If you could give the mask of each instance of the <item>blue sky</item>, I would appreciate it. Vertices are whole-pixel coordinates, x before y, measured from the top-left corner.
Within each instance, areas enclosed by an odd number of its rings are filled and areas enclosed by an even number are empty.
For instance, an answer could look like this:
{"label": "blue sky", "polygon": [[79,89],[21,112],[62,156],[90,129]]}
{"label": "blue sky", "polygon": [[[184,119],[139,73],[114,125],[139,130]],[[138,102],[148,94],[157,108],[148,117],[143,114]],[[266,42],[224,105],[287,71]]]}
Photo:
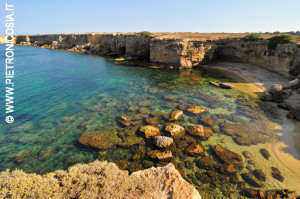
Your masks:
{"label": "blue sky", "polygon": [[[153,32],[240,32],[293,31],[300,30],[300,0],[204,0],[107,0],[5,0],[9,3],[14,3],[15,7],[15,34],[34,34],[57,33],[74,33],[97,32],[136,32],[146,30]],[[5,18],[4,3],[6,2],[1,0],[0,6],[0,35],[4,35],[4,22]]]}

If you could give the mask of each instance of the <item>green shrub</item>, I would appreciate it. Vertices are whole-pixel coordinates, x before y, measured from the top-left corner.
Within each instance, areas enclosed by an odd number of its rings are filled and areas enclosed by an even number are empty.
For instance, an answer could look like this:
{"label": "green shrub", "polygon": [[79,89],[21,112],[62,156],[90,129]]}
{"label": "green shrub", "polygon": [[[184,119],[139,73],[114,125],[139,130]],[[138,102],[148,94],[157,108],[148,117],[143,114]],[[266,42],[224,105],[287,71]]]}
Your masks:
{"label": "green shrub", "polygon": [[196,51],[192,49],[191,49],[187,51],[186,56],[187,57],[191,58],[192,56],[196,54]]}
{"label": "green shrub", "polygon": [[248,35],[242,38],[245,40],[248,41],[254,41],[261,40],[262,39],[261,35],[257,34],[251,34],[249,35]]}
{"label": "green shrub", "polygon": [[277,45],[280,44],[285,44],[290,43],[296,39],[290,35],[286,34],[280,34],[282,35],[277,35],[268,39],[269,40],[269,44],[268,45],[269,49],[276,49]]}
{"label": "green shrub", "polygon": [[137,33],[142,36],[149,36],[153,34],[154,33],[152,33],[148,31],[144,31]]}

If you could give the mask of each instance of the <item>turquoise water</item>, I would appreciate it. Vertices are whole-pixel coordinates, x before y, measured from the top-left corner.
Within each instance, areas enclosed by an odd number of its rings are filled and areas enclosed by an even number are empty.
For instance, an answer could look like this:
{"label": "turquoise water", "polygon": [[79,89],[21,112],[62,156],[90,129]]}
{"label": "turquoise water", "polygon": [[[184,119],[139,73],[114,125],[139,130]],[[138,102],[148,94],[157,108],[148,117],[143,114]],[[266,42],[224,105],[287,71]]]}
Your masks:
{"label": "turquoise water", "polygon": [[[162,115],[169,113],[180,105],[186,103],[198,105],[208,108],[210,112],[200,115],[186,115],[179,123],[186,128],[190,126],[198,124],[201,117],[205,116],[215,120],[214,135],[226,135],[220,129],[219,125],[225,121],[245,123],[249,121],[257,123],[258,131],[264,131],[269,124],[268,113],[263,112],[264,107],[248,95],[236,90],[225,90],[208,85],[207,81],[211,80],[232,81],[220,73],[211,73],[201,70],[183,70],[183,71],[122,66],[109,59],[97,56],[70,53],[68,52],[31,47],[15,46],[15,114],[15,121],[12,125],[4,123],[4,109],[1,110],[0,121],[0,170],[11,169],[22,169],[27,172],[45,173],[59,169],[65,169],[77,163],[87,163],[97,159],[117,162],[121,160],[127,161],[129,171],[133,171],[149,167],[154,165],[159,166],[167,163],[150,160],[144,153],[154,148],[148,140],[130,145],[117,145],[105,151],[101,151],[81,145],[78,140],[82,134],[99,130],[116,130],[120,138],[124,132],[131,136],[139,137],[134,128],[128,129],[121,127],[116,120],[117,116],[124,115],[133,117],[138,114],[141,107],[145,107],[151,115],[160,115],[158,127],[162,130],[168,122],[164,120]],[[195,158],[189,157],[181,151],[179,141],[177,141],[177,147],[172,148],[174,157],[173,161],[181,170],[181,174],[196,186],[201,186],[187,174],[194,170],[184,162],[188,160],[193,162]],[[211,155],[209,147],[217,143],[203,142],[195,140],[207,148],[207,154]],[[0,96],[1,107],[4,107],[4,96]],[[177,96],[174,100],[167,99],[166,95]],[[4,93],[3,86],[0,86],[0,93]],[[140,120],[140,125],[145,124],[144,120]],[[0,50],[4,51],[4,46],[0,45]]]}

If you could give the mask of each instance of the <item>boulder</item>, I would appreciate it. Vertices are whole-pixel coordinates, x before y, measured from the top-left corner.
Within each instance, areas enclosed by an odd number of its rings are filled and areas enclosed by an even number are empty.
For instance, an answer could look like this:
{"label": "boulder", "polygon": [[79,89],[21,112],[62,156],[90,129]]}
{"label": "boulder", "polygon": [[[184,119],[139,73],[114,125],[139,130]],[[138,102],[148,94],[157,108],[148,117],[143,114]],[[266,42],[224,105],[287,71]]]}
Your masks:
{"label": "boulder", "polygon": [[191,135],[198,137],[202,140],[206,141],[212,134],[212,129],[209,127],[204,126],[200,125],[196,125],[196,126],[190,128],[188,131]]}
{"label": "boulder", "polygon": [[121,143],[121,138],[118,137],[116,132],[110,131],[94,131],[96,132],[87,133],[83,134],[79,139],[79,142],[84,145],[86,146],[93,147],[98,149],[105,150],[110,148],[117,144]]}
{"label": "boulder", "polygon": [[213,151],[216,156],[221,160],[223,164],[229,163],[233,164],[234,167],[239,170],[242,170],[243,166],[242,158],[240,154],[234,152],[222,147],[221,145],[217,145],[211,149],[213,150]]}
{"label": "boulder", "polygon": [[160,148],[166,148],[172,145],[173,143],[173,138],[172,138],[165,136],[155,136],[154,138],[154,142],[155,146],[159,147]]}
{"label": "boulder", "polygon": [[187,154],[194,156],[201,156],[205,155],[205,151],[203,147],[199,144],[195,144],[197,143],[190,145],[186,150]]}
{"label": "boulder", "polygon": [[296,108],[290,110],[288,114],[287,115],[288,118],[292,119],[296,119],[300,121],[300,107],[296,107]]}
{"label": "boulder", "polygon": [[181,110],[176,110],[172,112],[171,112],[169,117],[169,121],[175,121],[180,119],[183,115],[183,111]]}
{"label": "boulder", "polygon": [[273,84],[268,91],[269,93],[269,94],[273,95],[277,93],[282,92],[283,88],[281,84]]}
{"label": "boulder", "polygon": [[283,89],[296,89],[300,88],[300,79],[296,79],[294,80],[293,80],[289,82],[285,85],[284,84]]}
{"label": "boulder", "polygon": [[250,185],[256,187],[264,187],[264,184],[259,180],[251,173],[245,173],[241,175],[244,180]]}
{"label": "boulder", "polygon": [[219,87],[227,89],[232,89],[234,86],[232,84],[228,83],[222,83],[222,81],[219,85]]}
{"label": "boulder", "polygon": [[144,125],[146,126],[142,126],[140,129],[140,132],[144,133],[144,135],[146,138],[150,138],[155,136],[159,136],[160,134],[160,130],[156,127],[152,125]]}
{"label": "boulder", "polygon": [[165,129],[170,135],[172,137],[176,138],[183,137],[185,134],[185,129],[181,126],[177,124],[171,123],[167,125]]}
{"label": "boulder", "polygon": [[163,160],[170,159],[174,156],[172,156],[172,152],[170,151],[165,151],[155,150],[151,150],[153,151],[149,151],[147,154],[150,158],[154,159]]}
{"label": "boulder", "polygon": [[204,107],[194,105],[188,104],[182,104],[184,105],[180,105],[179,108],[182,110],[184,110],[191,113],[195,114],[199,114],[205,112],[206,112],[209,110]]}

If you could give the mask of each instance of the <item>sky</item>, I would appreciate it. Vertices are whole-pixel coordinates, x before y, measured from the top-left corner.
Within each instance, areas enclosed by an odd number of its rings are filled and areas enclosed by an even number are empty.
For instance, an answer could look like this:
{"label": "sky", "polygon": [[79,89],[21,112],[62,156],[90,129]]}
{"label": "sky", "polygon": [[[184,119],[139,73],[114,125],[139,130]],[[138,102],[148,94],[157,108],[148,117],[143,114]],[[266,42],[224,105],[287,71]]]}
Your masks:
{"label": "sky", "polygon": [[0,35],[5,35],[5,16],[7,13],[5,10],[5,1],[15,5],[15,35],[36,34],[69,33],[104,32],[138,32],[142,31],[159,32],[270,32],[279,31],[283,32],[300,30],[300,0],[0,0]]}

